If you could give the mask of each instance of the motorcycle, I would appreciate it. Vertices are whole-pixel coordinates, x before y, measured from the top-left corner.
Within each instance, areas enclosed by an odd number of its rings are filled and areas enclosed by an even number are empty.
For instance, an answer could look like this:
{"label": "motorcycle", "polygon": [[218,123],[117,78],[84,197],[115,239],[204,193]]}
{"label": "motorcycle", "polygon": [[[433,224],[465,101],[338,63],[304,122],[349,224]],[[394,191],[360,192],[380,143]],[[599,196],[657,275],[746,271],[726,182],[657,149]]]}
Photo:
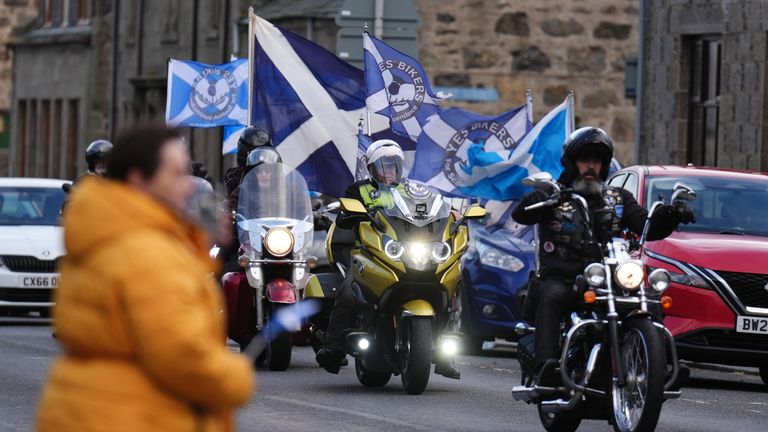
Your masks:
{"label": "motorcycle", "polygon": [[[583,419],[607,419],[618,432],[651,431],[655,429],[664,400],[680,398],[681,392],[673,389],[678,375],[678,362],[674,339],[661,320],[660,309],[669,309],[672,300],[662,294],[670,284],[670,275],[665,269],[656,269],[646,275],[642,263],[632,255],[632,243],[624,238],[598,239],[589,241],[599,246],[603,255],[602,261],[590,264],[577,279],[574,288],[580,299],[577,311],[564,318],[560,343],[562,349],[559,361],[550,361],[543,366],[542,375],[550,378],[535,383],[536,367],[534,362],[535,328],[523,323],[517,324],[517,332],[522,335],[518,347],[518,357],[523,371],[521,385],[513,388],[513,397],[518,400],[536,404],[542,425],[548,431],[575,431]],[[557,206],[564,202],[577,203],[590,226],[588,206],[584,198],[569,190],[561,190],[548,174],[540,173],[524,180],[527,185],[554,192],[547,201],[531,205],[526,210],[548,206]],[[677,183],[670,202],[695,199],[695,192],[684,184]],[[643,248],[652,216],[663,203],[662,197],[651,206],[638,246]]]}
{"label": "motorcycle", "polygon": [[[313,215],[307,185],[302,175],[290,167],[279,163],[258,165],[246,174],[240,186],[239,200],[235,220],[242,253],[238,261],[244,272],[226,273],[223,278],[223,290],[228,294],[229,310],[242,315],[250,328],[241,335],[229,335],[245,349],[254,334],[262,332],[281,309],[299,301],[306,286],[318,283],[310,275],[309,269],[312,258],[309,254],[313,239]],[[301,326],[297,324],[292,330],[269,339],[258,362],[264,361],[271,371],[283,371],[289,367],[292,353],[292,334],[301,330]]]}
{"label": "motorcycle", "polygon": [[[338,235],[336,225],[332,226],[327,239],[328,259],[344,274],[352,272],[353,290],[360,307],[356,326],[347,336],[347,352],[355,358],[356,375],[360,383],[369,387],[381,387],[387,384],[393,374],[401,376],[402,384],[408,394],[422,394],[428,383],[432,364],[439,355],[451,360],[458,350],[461,336],[449,330],[450,313],[457,311],[456,288],[461,278],[460,259],[468,244],[467,220],[485,216],[485,210],[478,206],[471,207],[458,219],[441,194],[419,183],[409,182],[398,187],[382,187],[378,193],[382,206],[369,211],[357,200],[340,198],[340,206],[344,213],[358,215],[365,220],[359,224],[357,244],[350,244],[348,236]],[[305,291],[305,298],[329,299],[333,294],[330,287]],[[350,245],[348,262],[335,243],[335,239]],[[320,318],[316,317],[311,320],[315,329]]]}

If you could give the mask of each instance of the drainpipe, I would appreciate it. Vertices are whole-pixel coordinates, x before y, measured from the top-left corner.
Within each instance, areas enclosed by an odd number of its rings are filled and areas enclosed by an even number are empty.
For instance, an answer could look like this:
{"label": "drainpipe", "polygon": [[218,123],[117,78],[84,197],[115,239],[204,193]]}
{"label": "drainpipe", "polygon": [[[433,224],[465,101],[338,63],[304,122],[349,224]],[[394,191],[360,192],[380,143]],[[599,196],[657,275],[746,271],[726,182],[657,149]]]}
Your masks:
{"label": "drainpipe", "polygon": [[375,0],[374,23],[374,35],[376,38],[383,39],[383,34],[384,28],[383,24],[384,8],[384,0]]}
{"label": "drainpipe", "polygon": [[145,0],[139,0],[138,23],[137,34],[137,77],[142,77],[143,73],[143,45],[144,23],[144,18]]}
{"label": "drainpipe", "polygon": [[639,17],[639,40],[638,49],[637,72],[636,95],[636,116],[635,139],[635,164],[641,164],[641,153],[640,149],[642,133],[641,133],[643,117],[643,93],[644,71],[644,57],[645,35],[646,31],[645,14],[646,3],[645,0],[640,0]]}
{"label": "drainpipe", "polygon": [[[199,0],[194,0],[193,3],[192,27],[191,54],[191,59],[194,61],[198,61],[197,55],[198,45],[198,37]],[[191,159],[194,160],[195,158],[195,131],[193,127],[190,131],[190,142],[189,146]]]}
{"label": "drainpipe", "polygon": [[[224,0],[223,13],[223,17],[221,29],[222,36],[222,63],[226,63],[230,61],[231,53],[228,53],[229,37],[229,30],[230,0]],[[220,150],[219,152],[218,164],[219,172],[219,177],[223,179],[224,169],[224,156]],[[220,140],[222,147],[225,138],[224,129],[222,127],[221,140]]]}
{"label": "drainpipe", "polygon": [[111,97],[110,120],[110,126],[109,131],[110,141],[114,141],[117,129],[118,109],[118,104],[117,100],[118,94],[118,51],[119,44],[120,2],[119,0],[115,0],[113,7],[112,36],[112,57],[111,66],[112,70],[111,85]]}

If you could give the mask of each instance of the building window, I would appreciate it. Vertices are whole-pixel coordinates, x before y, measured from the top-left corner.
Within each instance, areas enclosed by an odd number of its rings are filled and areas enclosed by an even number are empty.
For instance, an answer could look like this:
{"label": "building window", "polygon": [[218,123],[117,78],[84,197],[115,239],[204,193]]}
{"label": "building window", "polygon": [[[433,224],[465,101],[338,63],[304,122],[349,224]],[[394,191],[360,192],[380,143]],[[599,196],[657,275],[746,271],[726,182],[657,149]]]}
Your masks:
{"label": "building window", "polygon": [[690,82],[688,120],[689,129],[688,135],[687,161],[697,165],[717,166],[718,157],[718,127],[720,88],[720,78],[722,51],[722,40],[720,36],[701,36],[690,40],[691,44],[690,56]]}

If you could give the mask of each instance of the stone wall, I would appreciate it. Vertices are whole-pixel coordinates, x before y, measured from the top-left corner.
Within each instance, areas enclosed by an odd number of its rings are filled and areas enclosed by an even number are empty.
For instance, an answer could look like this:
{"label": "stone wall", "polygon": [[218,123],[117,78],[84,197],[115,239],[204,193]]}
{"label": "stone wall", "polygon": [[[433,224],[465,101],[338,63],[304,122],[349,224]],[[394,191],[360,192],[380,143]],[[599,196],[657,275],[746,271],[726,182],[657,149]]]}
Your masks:
{"label": "stone wall", "polygon": [[603,128],[615,138],[617,158],[624,164],[634,163],[635,101],[625,97],[625,68],[627,60],[636,60],[638,41],[638,0],[575,0],[571,1],[551,0],[413,0],[423,20],[420,30],[420,58],[435,85],[497,88],[501,98],[495,103],[452,102],[451,104],[485,114],[498,113],[524,103],[526,89],[533,90],[535,121],[563,100],[570,89],[576,93],[576,126],[595,125]]}
{"label": "stone wall", "polygon": [[721,91],[718,128],[717,166],[733,168],[760,170],[768,170],[768,100],[766,96],[768,9],[768,2],[759,0],[646,0],[645,72],[641,138],[641,159],[650,163],[687,163],[689,79],[690,71],[688,38],[700,35],[722,35]]}

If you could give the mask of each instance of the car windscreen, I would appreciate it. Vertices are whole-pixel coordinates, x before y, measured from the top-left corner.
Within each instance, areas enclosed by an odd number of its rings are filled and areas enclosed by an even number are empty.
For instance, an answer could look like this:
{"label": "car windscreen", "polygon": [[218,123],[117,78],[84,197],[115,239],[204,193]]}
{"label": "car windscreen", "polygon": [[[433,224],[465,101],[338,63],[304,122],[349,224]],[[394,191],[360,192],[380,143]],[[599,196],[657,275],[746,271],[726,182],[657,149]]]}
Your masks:
{"label": "car windscreen", "polygon": [[696,199],[689,204],[696,218],[695,224],[680,225],[678,230],[688,232],[705,232],[768,236],[768,179],[757,178],[752,179],[702,176],[654,177],[646,178],[646,208],[650,208],[653,202],[662,194],[665,200],[670,199],[675,183],[681,182],[691,187],[697,194]]}
{"label": "car windscreen", "polygon": [[45,226],[60,225],[60,212],[66,196],[65,192],[60,188],[9,187],[0,187],[0,226],[27,225],[38,225]]}

